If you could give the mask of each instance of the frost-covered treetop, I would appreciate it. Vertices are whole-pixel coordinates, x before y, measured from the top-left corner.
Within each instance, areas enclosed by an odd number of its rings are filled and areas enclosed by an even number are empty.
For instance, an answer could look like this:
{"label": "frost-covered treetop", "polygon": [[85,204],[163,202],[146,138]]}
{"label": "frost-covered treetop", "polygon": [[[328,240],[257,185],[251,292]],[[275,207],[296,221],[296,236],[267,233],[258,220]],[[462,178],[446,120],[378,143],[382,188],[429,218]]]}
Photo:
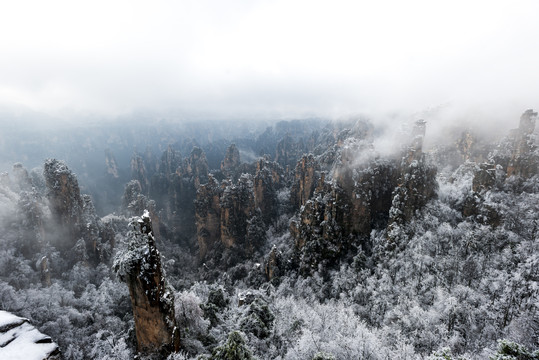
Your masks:
{"label": "frost-covered treetop", "polygon": [[144,223],[150,221],[150,217],[149,212],[147,209],[145,209],[143,215],[141,217],[138,221],[140,223]]}
{"label": "frost-covered treetop", "polygon": [[63,174],[72,174],[65,162],[61,160],[53,159],[46,159],[44,164],[45,172],[48,173],[53,172],[58,175]]}

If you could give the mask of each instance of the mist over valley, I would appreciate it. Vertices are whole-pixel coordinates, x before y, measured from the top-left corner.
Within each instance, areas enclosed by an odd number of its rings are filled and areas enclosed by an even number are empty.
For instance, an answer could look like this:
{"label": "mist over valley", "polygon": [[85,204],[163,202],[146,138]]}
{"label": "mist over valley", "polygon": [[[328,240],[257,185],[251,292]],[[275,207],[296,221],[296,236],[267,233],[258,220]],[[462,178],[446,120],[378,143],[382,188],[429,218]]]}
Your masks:
{"label": "mist over valley", "polygon": [[45,2],[26,0],[0,6],[1,53],[0,62],[0,359],[170,359],[313,359],[539,360],[539,102],[539,74],[536,70],[537,1],[437,3],[420,0],[406,2],[306,1],[133,1],[78,3],[61,0]]}

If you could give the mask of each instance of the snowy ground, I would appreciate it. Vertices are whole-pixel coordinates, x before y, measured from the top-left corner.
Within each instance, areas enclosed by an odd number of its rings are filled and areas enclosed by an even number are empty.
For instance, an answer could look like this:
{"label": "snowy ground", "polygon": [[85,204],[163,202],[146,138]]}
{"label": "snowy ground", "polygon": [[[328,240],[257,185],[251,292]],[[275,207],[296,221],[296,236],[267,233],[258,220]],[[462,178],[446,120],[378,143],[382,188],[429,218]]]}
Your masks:
{"label": "snowy ground", "polygon": [[0,359],[21,360],[41,360],[46,359],[52,354],[58,351],[58,346],[47,336],[43,334],[30,324],[27,319],[22,318],[5,311],[0,310]]}

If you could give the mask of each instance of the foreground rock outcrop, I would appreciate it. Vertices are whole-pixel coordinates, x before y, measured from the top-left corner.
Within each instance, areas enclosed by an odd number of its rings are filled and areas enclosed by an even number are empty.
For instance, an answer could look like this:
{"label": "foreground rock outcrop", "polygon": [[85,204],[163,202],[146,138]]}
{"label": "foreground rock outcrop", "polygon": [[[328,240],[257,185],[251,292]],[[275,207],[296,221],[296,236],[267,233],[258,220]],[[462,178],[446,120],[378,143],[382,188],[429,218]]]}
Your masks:
{"label": "foreground rock outcrop", "polygon": [[0,359],[13,360],[61,360],[60,351],[57,344],[48,336],[41,333],[25,319],[5,311],[0,310]]}

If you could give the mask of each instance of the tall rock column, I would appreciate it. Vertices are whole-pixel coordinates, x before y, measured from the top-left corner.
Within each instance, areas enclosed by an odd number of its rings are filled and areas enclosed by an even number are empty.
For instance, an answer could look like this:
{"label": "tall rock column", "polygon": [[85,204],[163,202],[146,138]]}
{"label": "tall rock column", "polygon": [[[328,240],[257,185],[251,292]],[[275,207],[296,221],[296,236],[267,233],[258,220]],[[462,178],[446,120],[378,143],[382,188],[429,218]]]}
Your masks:
{"label": "tall rock column", "polygon": [[390,249],[398,243],[401,232],[400,227],[410,221],[413,217],[416,211],[424,207],[428,201],[436,196],[436,192],[438,185],[436,178],[437,168],[428,162],[426,157],[422,150],[423,136],[425,132],[425,121],[419,120],[415,125],[412,134],[414,138],[401,160],[400,169],[400,174],[397,186],[393,192],[393,197],[389,214],[389,220],[387,230],[387,236],[389,241]]}
{"label": "tall rock column", "polygon": [[283,171],[279,164],[270,162],[265,159],[259,159],[256,165],[256,174],[253,179],[254,189],[255,207],[260,209],[265,223],[268,224],[277,216],[278,204],[276,189],[280,186],[280,180],[283,175]]}
{"label": "tall rock column", "polygon": [[224,159],[221,163],[221,170],[226,177],[232,177],[236,174],[237,170],[240,165],[240,154],[238,149],[235,144],[231,144],[227,149]]}
{"label": "tall rock column", "polygon": [[117,179],[120,177],[119,172],[118,166],[115,158],[111,150],[106,148],[105,152],[105,156],[106,170],[107,174],[111,176],[112,178]]}
{"label": "tall rock column", "polygon": [[509,163],[507,167],[507,176],[515,175],[519,175],[525,178],[529,178],[537,174],[538,168],[538,155],[536,151],[537,147],[533,135],[535,128],[538,113],[530,109],[522,114],[520,121],[519,127],[515,132],[513,142],[514,146]]}
{"label": "tall rock column", "polygon": [[44,242],[48,241],[63,254],[64,260],[68,260],[72,266],[75,262],[88,260],[95,265],[108,259],[107,250],[102,245],[114,243],[114,235],[103,224],[97,215],[90,196],[81,194],[77,179],[75,175],[64,162],[54,159],[47,159],[44,165],[44,175],[46,183],[50,210],[53,216],[54,225],[59,230],[53,234],[49,234],[47,240],[39,239]]}
{"label": "tall rock column", "polygon": [[214,248],[216,244],[220,242],[220,231],[221,211],[220,200],[223,190],[212,175],[210,175],[208,183],[200,186],[198,190],[195,205],[196,213],[195,213],[197,229],[197,237],[199,248],[199,255],[201,259],[205,257],[208,251]]}
{"label": "tall rock column", "polygon": [[291,202],[295,207],[299,208],[304,205],[305,205],[312,195],[316,187],[317,181],[318,180],[317,175],[318,165],[313,155],[309,154],[302,157],[296,166],[295,173],[295,179],[291,191]]}
{"label": "tall rock column", "polygon": [[206,184],[208,180],[209,168],[205,153],[201,148],[195,146],[192,150],[188,159],[186,159],[183,167],[185,172],[182,176],[188,175],[193,181],[196,189],[202,184]]}
{"label": "tall rock column", "polygon": [[232,184],[224,189],[221,199],[221,210],[220,225],[221,241],[226,248],[237,247],[246,253],[251,254],[254,250],[254,244],[250,244],[247,240],[248,222],[252,217],[256,215],[253,188],[252,176],[244,173],[236,185]]}
{"label": "tall rock column", "polygon": [[64,240],[62,244],[53,244],[57,246],[70,248],[73,244],[73,239],[77,239],[80,235],[79,225],[81,221],[83,204],[76,176],[70,171],[64,162],[53,159],[47,159],[44,165],[44,175],[48,192],[48,196],[51,212],[55,220],[67,233],[68,239]]}
{"label": "tall rock column", "polygon": [[138,180],[141,186],[142,193],[146,195],[148,194],[149,186],[149,182],[146,169],[143,158],[139,155],[135,153],[131,160],[131,178],[134,180]]}
{"label": "tall rock column", "polygon": [[129,289],[135,323],[135,328],[137,343],[137,350],[141,353],[163,358],[179,350],[180,340],[179,331],[176,326],[174,308],[174,296],[172,290],[166,283],[161,264],[159,251],[157,250],[152,230],[152,225],[148,210],[142,216],[131,218],[128,249],[118,255],[114,263],[114,269],[127,284]]}

